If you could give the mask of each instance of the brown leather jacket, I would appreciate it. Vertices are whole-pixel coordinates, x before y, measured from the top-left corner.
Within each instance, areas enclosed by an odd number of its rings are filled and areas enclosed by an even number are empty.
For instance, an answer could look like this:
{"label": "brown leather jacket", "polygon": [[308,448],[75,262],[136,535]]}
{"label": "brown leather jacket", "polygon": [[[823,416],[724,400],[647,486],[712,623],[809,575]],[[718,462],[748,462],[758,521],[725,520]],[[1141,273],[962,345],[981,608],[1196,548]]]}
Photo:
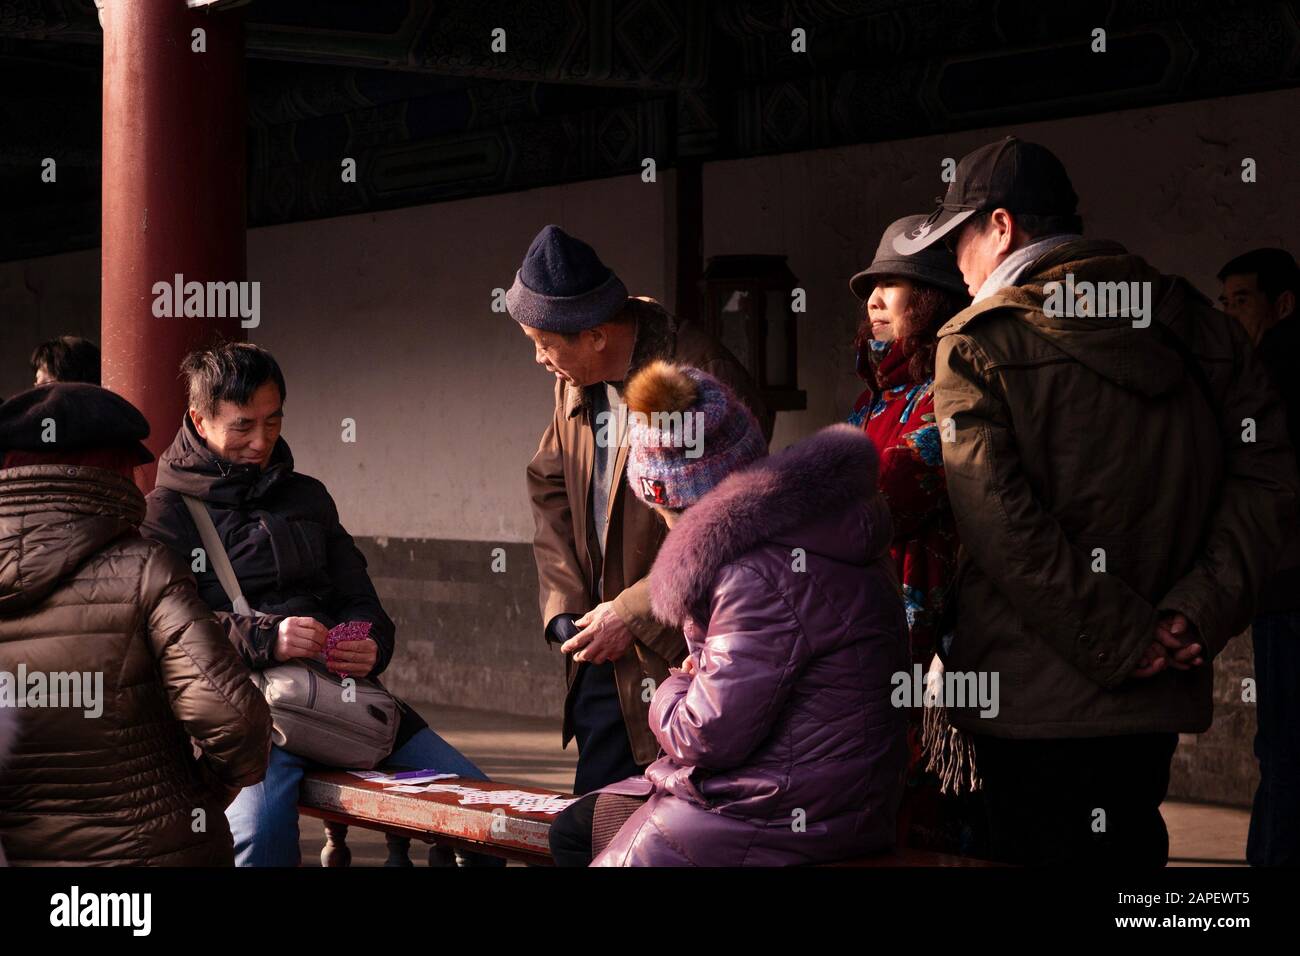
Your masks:
{"label": "brown leather jacket", "polygon": [[[947,485],[963,546],[957,581],[957,623],[948,670],[999,675],[997,716],[980,717],[974,708],[953,713],[953,722],[967,731],[1017,739],[1205,731],[1212,721],[1212,658],[1247,625],[1295,514],[1298,481],[1283,408],[1243,330],[1183,280],[1162,274],[1115,243],[1079,239],[1046,252],[1022,282],[960,312],[940,330],[935,391]],[[1068,273],[1075,283],[1150,283],[1150,325],[1136,327],[1131,318],[1046,317],[1046,282],[1066,282]],[[1167,611],[1186,614],[1206,647],[1203,666],[1136,679],[1130,676],[1154,636],[1158,614]]]}
{"label": "brown leather jacket", "polygon": [[189,569],[164,546],[138,536],[145,501],[133,483],[110,470],[41,464],[0,470],[0,682],[26,672],[29,695],[35,673],[90,674],[80,699],[61,699],[59,707],[17,707],[15,747],[0,775],[0,840],[11,863],[22,865],[232,865],[232,840],[223,811],[236,789],[262,780],[270,748],[270,721],[266,703],[208,607],[199,598]]}
{"label": "brown leather jacket", "polygon": [[[599,556],[589,504],[595,443],[588,417],[590,407],[586,391],[557,380],[554,417],[526,471],[535,524],[534,552],[538,571],[543,628],[559,613],[583,614],[595,606],[594,570]],[[649,701],[654,688],[668,676],[668,667],[679,665],[687,652],[682,632],[655,621],[650,609],[648,574],[667,530],[658,514],[626,491],[625,467],[628,448],[625,444],[617,450],[612,478],[605,558],[601,571],[603,592],[636,638],[633,650],[615,662],[616,683],[634,757],[639,764],[650,764],[660,750],[648,724]],[[657,357],[700,368],[731,387],[755,414],[770,441],[773,419],[746,370],[718,341],[694,323],[679,324],[653,300],[630,298],[627,307],[636,314],[638,326],[629,375]],[[569,696],[566,700],[563,745],[573,738],[571,715],[573,680],[577,669],[566,655]]]}

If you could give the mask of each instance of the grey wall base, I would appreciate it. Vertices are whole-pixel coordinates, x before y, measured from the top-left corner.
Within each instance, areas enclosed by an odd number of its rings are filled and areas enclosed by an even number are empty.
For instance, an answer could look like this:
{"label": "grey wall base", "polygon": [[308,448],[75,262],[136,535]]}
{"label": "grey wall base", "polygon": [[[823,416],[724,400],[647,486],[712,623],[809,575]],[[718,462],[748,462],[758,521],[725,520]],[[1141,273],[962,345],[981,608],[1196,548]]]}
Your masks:
{"label": "grey wall base", "polygon": [[[397,626],[397,651],[384,683],[398,695],[411,700],[520,715],[558,718],[562,713],[565,689],[563,657],[557,649],[545,645],[537,602],[538,587],[531,545],[432,539],[359,537],[355,540],[369,562],[370,574],[385,607]],[[493,571],[493,549],[504,549],[505,571]]]}
{"label": "grey wall base", "polygon": [[1200,735],[1182,735],[1173,761],[1169,791],[1170,798],[1231,805],[1250,808],[1259,779],[1258,765],[1252,750],[1257,719],[1255,702],[1243,702],[1243,679],[1254,677],[1252,642],[1248,632],[1231,640],[1222,654],[1215,660],[1214,705],[1214,721],[1209,731]]}

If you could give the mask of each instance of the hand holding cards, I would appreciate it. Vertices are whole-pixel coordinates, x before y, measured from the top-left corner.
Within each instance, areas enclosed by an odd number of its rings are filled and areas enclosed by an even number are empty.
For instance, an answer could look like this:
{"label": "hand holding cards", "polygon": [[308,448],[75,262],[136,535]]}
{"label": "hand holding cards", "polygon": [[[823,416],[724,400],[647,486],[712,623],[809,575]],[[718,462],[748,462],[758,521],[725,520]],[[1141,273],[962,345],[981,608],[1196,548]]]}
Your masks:
{"label": "hand holding cards", "polygon": [[337,625],[328,632],[325,647],[325,662],[330,671],[340,676],[364,677],[369,675],[377,663],[378,648],[370,633],[373,623],[366,621],[351,621]]}

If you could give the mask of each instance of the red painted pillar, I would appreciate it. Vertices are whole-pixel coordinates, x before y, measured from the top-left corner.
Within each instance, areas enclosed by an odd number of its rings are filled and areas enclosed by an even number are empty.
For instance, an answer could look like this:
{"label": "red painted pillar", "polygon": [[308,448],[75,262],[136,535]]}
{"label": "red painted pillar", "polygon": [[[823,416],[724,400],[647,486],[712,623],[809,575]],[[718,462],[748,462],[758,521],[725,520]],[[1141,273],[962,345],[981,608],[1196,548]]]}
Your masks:
{"label": "red painted pillar", "polygon": [[[245,279],[245,100],[242,20],[239,11],[189,10],[183,0],[98,0],[103,34],[102,196],[101,260],[103,384],[135,403],[152,426],[148,445],[157,454],[171,442],[187,407],[177,369],[185,352],[219,334],[233,340],[246,337],[239,317],[155,317],[154,285],[182,274],[185,282],[238,281]],[[155,468],[151,466],[138,476],[144,491],[153,487]],[[203,29],[205,52],[194,51],[195,29]]]}

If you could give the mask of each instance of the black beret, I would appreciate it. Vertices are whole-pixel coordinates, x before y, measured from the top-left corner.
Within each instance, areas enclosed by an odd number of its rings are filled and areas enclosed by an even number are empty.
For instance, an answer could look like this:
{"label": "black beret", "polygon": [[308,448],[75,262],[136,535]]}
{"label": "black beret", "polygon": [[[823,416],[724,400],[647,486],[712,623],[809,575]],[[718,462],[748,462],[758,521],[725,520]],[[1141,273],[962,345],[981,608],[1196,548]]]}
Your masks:
{"label": "black beret", "polygon": [[11,450],[34,451],[80,451],[119,448],[133,449],[141,463],[153,462],[154,456],[142,443],[150,431],[148,421],[134,405],[112,391],[92,384],[55,382],[39,386],[15,395],[0,405],[0,453]]}

